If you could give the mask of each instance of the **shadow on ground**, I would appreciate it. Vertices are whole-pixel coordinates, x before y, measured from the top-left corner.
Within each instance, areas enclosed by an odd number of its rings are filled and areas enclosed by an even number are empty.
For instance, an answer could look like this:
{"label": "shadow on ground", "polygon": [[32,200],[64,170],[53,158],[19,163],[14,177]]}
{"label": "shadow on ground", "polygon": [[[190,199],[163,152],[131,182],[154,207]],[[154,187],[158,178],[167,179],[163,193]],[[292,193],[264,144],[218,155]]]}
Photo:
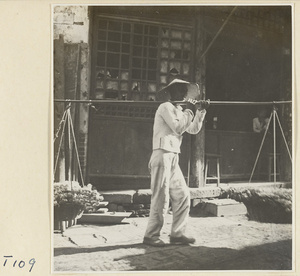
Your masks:
{"label": "shadow on ground", "polygon": [[[283,241],[248,247],[238,250],[227,248],[217,248],[202,246],[187,246],[169,245],[163,248],[150,247],[142,244],[124,245],[115,245],[90,248],[59,248],[54,250],[54,256],[69,255],[73,255],[85,253],[105,252],[108,254],[113,251],[118,250],[124,250],[129,253],[122,254],[122,256],[116,257],[111,262],[125,262],[132,271],[143,271],[150,270],[154,271],[167,270],[173,271],[180,270],[292,270],[292,240],[283,240]],[[131,254],[136,250],[144,253],[140,254]]]}

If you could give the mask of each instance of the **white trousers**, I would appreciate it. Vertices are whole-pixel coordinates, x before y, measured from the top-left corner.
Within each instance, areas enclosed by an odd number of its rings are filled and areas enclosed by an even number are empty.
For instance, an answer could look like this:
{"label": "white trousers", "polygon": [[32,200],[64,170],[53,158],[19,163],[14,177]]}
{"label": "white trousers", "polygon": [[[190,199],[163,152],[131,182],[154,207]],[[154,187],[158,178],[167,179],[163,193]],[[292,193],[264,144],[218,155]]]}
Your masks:
{"label": "white trousers", "polygon": [[149,166],[151,174],[151,189],[152,193],[150,213],[147,227],[145,237],[153,239],[159,238],[161,229],[162,229],[164,223],[164,219],[168,209],[169,203],[169,199],[171,199],[171,203],[173,215],[171,234],[172,237],[179,237],[185,234],[190,210],[190,194],[183,175],[178,163],[179,158],[177,153],[168,152],[163,150],[154,150],[150,159]]}

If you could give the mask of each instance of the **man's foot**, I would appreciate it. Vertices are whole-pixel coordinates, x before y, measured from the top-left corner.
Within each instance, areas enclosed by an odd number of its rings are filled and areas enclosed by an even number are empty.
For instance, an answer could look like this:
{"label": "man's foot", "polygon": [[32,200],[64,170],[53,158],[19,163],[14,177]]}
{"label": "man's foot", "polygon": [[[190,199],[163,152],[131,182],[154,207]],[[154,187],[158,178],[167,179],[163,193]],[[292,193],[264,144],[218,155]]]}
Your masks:
{"label": "man's foot", "polygon": [[156,247],[162,247],[166,245],[165,242],[158,238],[159,239],[153,239],[146,237],[144,237],[143,244],[144,244]]}
{"label": "man's foot", "polygon": [[173,244],[184,244],[182,245],[194,244],[196,240],[194,238],[185,236],[184,235],[180,237],[174,237],[170,236],[170,243]]}

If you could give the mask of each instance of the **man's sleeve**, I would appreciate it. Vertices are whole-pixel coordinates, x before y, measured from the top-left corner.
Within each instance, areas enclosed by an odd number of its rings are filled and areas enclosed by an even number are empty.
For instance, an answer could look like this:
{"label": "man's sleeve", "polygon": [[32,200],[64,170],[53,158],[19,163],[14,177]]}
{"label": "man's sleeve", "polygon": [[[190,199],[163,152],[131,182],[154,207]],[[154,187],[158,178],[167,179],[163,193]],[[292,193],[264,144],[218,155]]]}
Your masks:
{"label": "man's sleeve", "polygon": [[172,109],[172,105],[171,102],[169,106],[169,104],[165,105],[162,106],[161,115],[166,123],[172,130],[175,134],[182,135],[186,130],[192,122],[194,115],[193,117],[193,113],[191,110],[187,109],[183,111],[183,116],[180,118],[178,118]]}
{"label": "man's sleeve", "polygon": [[261,132],[260,131],[260,127],[257,122],[257,120],[255,117],[253,120],[253,131],[257,133]]}
{"label": "man's sleeve", "polygon": [[196,134],[201,130],[206,113],[206,112],[205,108],[204,110],[197,110],[196,113],[195,117],[193,121],[187,129],[186,131],[191,134]]}

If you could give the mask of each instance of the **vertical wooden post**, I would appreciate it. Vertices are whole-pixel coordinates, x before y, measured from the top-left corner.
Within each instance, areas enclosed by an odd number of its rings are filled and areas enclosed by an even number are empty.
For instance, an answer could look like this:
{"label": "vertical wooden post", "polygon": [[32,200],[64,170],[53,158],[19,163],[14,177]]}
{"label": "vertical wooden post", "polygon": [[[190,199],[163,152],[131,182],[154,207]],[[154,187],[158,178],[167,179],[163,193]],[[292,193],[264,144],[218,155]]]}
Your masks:
{"label": "vertical wooden post", "polygon": [[[200,187],[205,185],[204,180],[204,170],[205,140],[205,122],[203,122],[203,126],[201,130],[198,134],[191,137],[191,160],[190,183],[190,187]],[[199,85],[200,90],[204,99],[205,96],[205,82],[206,68],[205,57],[200,60],[200,58],[204,50],[205,44],[205,34],[203,26],[204,24],[204,20],[203,13],[200,13],[199,17],[196,19],[195,26],[195,48],[196,46],[195,53],[195,80]]]}
{"label": "vertical wooden post", "polygon": [[[62,35],[60,35],[58,40],[54,40],[54,69],[53,67],[54,73],[54,98],[59,98],[63,99],[65,95],[64,94],[65,86],[64,63],[64,39]],[[65,162],[64,141],[62,147],[59,154],[60,154],[58,162],[58,170],[57,168],[54,181],[60,182],[65,180]],[[64,112],[64,104],[54,104],[53,109],[54,107],[54,132],[57,132],[59,124]],[[58,150],[59,138],[54,145],[54,156],[55,156],[54,160],[56,160],[56,155],[58,154]]]}
{"label": "vertical wooden post", "polygon": [[[280,73],[281,81],[280,98],[287,100],[292,100],[292,60],[291,37],[291,28],[290,23],[285,26],[285,31],[283,32],[282,45],[281,51],[283,52],[281,63],[281,75]],[[292,150],[293,122],[292,123],[293,106],[289,104],[285,105],[282,105],[279,111],[279,114],[277,113],[281,117],[281,121],[284,132],[290,151]],[[286,149],[286,146],[282,138],[280,141],[280,147],[281,157],[279,165],[280,176],[280,180],[288,181],[292,181],[292,177],[293,173],[289,155]]]}
{"label": "vertical wooden post", "polygon": [[[88,184],[87,173],[87,148],[88,134],[89,112],[89,105],[85,104],[79,105],[78,120],[78,144],[80,160],[83,177]],[[86,43],[81,43],[80,71],[79,78],[79,99],[86,100],[90,99],[89,90],[90,92],[90,46]]]}
{"label": "vertical wooden post", "polygon": [[[79,100],[80,98],[80,91],[81,63],[81,43],[77,44],[77,49],[76,66],[74,69],[74,81],[75,85],[74,90],[74,99]],[[74,112],[72,116],[73,120],[74,131],[75,137],[72,138],[77,140],[75,141],[78,145],[79,139],[78,140],[79,134],[79,116],[80,104],[75,104],[74,107]],[[73,179],[76,181],[81,181],[80,177],[79,176],[79,168],[80,164],[78,164],[77,155],[76,157],[76,152],[74,149],[72,157],[73,159],[73,165],[72,163],[73,169]]]}
{"label": "vertical wooden post", "polygon": [[276,176],[276,152],[277,154],[276,149],[276,108],[277,107],[273,106],[273,167],[274,179],[274,183],[278,182],[277,181]]}

